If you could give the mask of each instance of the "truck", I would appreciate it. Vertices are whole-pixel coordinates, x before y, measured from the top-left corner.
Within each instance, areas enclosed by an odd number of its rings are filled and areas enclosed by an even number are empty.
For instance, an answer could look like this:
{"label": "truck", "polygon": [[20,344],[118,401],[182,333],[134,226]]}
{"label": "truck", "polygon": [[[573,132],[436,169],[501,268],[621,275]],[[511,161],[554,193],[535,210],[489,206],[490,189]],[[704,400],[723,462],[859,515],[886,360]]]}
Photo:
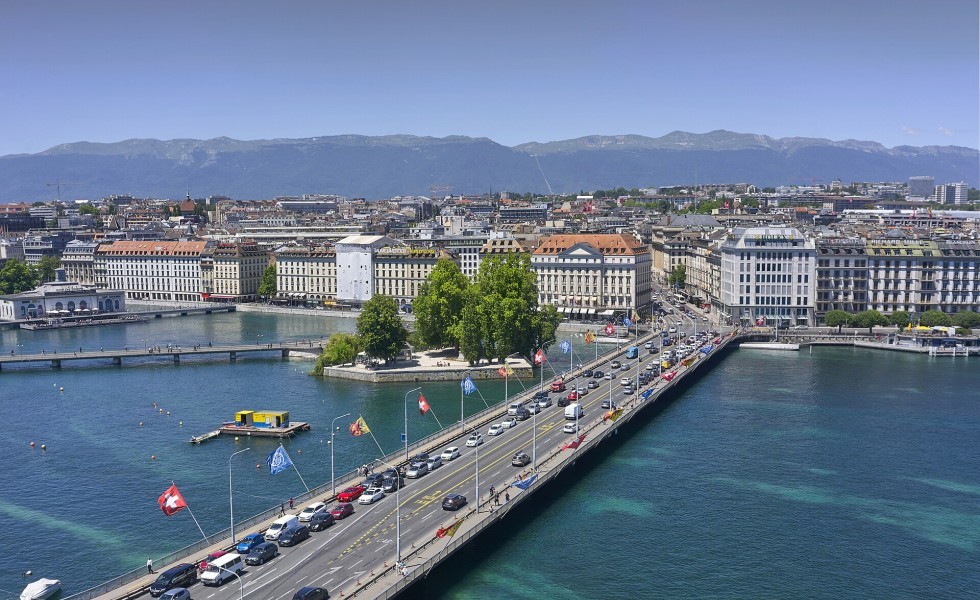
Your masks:
{"label": "truck", "polygon": [[565,411],[564,415],[566,420],[574,420],[583,416],[583,410],[581,404],[577,402],[565,406]]}
{"label": "truck", "polygon": [[635,359],[638,357],[639,349],[635,346],[630,346],[626,351],[626,359]]}
{"label": "truck", "polygon": [[558,380],[551,383],[551,392],[561,392],[566,389],[565,382],[561,380]]}

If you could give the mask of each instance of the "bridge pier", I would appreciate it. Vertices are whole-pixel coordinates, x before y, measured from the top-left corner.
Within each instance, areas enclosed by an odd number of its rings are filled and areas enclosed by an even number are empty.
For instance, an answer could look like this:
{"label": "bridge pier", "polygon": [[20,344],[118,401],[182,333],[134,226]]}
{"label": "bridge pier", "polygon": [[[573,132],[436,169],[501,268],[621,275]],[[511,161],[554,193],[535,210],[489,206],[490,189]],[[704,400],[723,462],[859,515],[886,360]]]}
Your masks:
{"label": "bridge pier", "polygon": [[118,366],[122,364],[121,356],[114,356],[112,359],[112,364]]}
{"label": "bridge pier", "polygon": [[284,358],[288,358],[289,354],[289,349],[285,348],[283,348],[281,352],[281,357]]}
{"label": "bridge pier", "polygon": [[237,354],[235,351],[231,351],[230,353],[229,351],[229,358],[231,362],[233,362],[237,360]]}
{"label": "bridge pier", "polygon": [[180,363],[180,354],[176,353],[174,353],[173,357],[173,361],[175,365],[179,365]]}
{"label": "bridge pier", "polygon": [[52,368],[59,369],[62,367],[60,359],[56,359],[51,361],[51,364]]}

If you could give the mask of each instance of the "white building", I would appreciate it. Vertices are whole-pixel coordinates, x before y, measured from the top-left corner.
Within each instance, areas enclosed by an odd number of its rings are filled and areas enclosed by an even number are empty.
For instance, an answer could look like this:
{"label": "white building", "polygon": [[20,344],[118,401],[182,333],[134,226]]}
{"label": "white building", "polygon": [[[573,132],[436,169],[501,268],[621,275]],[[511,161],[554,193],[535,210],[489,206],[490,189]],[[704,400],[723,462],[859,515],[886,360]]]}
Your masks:
{"label": "white building", "polygon": [[97,283],[101,286],[124,290],[128,299],[179,301],[193,301],[202,299],[202,283],[201,270],[202,254],[211,242],[197,241],[117,241],[109,244],[101,244],[95,253],[95,271]]}
{"label": "white building", "polygon": [[125,294],[120,290],[101,290],[93,286],[83,285],[65,280],[65,272],[58,268],[56,281],[45,283],[32,290],[16,294],[0,296],[0,321],[8,321],[23,320],[35,318],[86,315],[101,312],[125,312]]}
{"label": "white building", "polygon": [[335,246],[336,257],[337,301],[361,304],[372,298],[375,289],[373,257],[375,251],[383,247],[403,245],[400,241],[385,236],[375,235],[358,235],[346,237],[338,241]]}

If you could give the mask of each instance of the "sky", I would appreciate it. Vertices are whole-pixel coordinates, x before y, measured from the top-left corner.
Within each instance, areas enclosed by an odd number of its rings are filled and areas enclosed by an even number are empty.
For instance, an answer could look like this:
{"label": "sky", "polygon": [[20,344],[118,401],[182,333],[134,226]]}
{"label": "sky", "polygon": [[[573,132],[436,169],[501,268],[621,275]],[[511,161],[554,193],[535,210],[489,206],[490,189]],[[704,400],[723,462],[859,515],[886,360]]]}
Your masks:
{"label": "sky", "polygon": [[977,0],[635,0],[372,1],[368,2],[212,0],[154,2],[97,0],[0,1],[0,155],[39,152],[69,141],[114,142],[132,138],[298,138],[345,134],[487,137],[507,146],[596,135],[638,134],[656,138],[676,130],[703,133],[718,129],[780,137],[874,140],[888,147],[937,145],[980,146],[980,19]]}

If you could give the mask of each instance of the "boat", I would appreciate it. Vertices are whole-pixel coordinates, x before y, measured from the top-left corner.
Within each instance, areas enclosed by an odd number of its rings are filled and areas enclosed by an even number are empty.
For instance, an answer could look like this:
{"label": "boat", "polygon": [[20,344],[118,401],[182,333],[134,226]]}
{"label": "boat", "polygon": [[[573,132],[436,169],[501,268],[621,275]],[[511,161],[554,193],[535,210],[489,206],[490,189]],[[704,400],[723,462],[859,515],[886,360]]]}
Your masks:
{"label": "boat", "polygon": [[739,348],[787,351],[799,351],[799,344],[795,343],[769,342],[744,342],[739,345]]}
{"label": "boat", "polygon": [[59,580],[42,578],[27,585],[20,596],[20,600],[43,600],[51,598],[61,591],[61,585]]}
{"label": "boat", "polygon": [[43,330],[67,328],[87,327],[118,324],[141,323],[149,321],[149,317],[138,315],[125,315],[116,317],[102,317],[78,319],[73,320],[69,319],[57,318],[43,319],[24,322],[19,325],[21,329],[30,330]]}

